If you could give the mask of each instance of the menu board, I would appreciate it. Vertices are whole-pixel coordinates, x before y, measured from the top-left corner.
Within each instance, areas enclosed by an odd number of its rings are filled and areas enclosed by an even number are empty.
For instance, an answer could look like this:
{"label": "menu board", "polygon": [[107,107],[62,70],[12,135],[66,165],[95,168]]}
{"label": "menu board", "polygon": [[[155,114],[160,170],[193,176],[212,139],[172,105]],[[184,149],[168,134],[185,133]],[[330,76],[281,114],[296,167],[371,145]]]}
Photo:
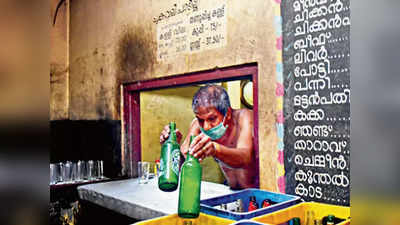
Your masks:
{"label": "menu board", "polygon": [[162,14],[153,21],[157,24],[157,61],[163,61],[168,59],[172,59],[180,55],[189,54],[222,47],[226,45],[227,41],[227,9],[226,0],[222,0],[215,3],[215,4],[203,6],[197,1],[187,1],[191,4],[182,4],[181,9],[177,8],[180,5],[175,4],[173,9],[166,11],[168,12],[172,11],[176,13],[168,13]]}
{"label": "menu board", "polygon": [[307,201],[325,202],[331,204],[348,206],[350,202],[350,63],[350,13],[349,0],[288,0],[281,2],[283,47],[282,47],[284,83],[285,90],[284,99],[284,117],[285,121],[284,144],[284,158],[286,189],[286,193],[297,195]]}

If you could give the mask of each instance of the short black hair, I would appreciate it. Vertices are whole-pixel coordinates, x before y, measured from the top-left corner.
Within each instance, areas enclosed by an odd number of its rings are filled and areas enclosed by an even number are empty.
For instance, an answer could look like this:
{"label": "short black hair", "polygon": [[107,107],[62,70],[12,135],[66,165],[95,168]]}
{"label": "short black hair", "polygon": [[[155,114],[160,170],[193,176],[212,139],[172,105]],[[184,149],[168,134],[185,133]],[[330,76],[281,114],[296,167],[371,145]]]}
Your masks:
{"label": "short black hair", "polygon": [[228,110],[231,106],[229,97],[226,91],[222,86],[216,85],[207,85],[202,87],[194,94],[192,104],[192,108],[194,113],[197,113],[197,108],[201,106],[205,107],[209,107],[211,106],[216,108],[219,112],[225,116]]}

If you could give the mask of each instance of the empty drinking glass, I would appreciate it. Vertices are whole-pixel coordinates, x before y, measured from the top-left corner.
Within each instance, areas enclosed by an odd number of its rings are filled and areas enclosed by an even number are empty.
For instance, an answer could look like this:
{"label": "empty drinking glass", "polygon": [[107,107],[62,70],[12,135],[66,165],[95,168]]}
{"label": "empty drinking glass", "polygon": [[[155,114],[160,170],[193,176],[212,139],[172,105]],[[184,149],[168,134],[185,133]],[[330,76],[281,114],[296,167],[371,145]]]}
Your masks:
{"label": "empty drinking glass", "polygon": [[78,171],[77,162],[72,162],[72,166],[71,177],[72,182],[77,182],[78,180]]}
{"label": "empty drinking glass", "polygon": [[57,179],[57,183],[62,183],[64,182],[63,175],[64,169],[64,165],[61,161],[60,163],[55,164],[57,165],[57,169],[56,169],[58,172]]}
{"label": "empty drinking glass", "polygon": [[63,175],[62,173],[63,181],[66,183],[71,183],[72,181],[72,162],[68,161],[64,163],[63,170]]}
{"label": "empty drinking glass", "polygon": [[59,170],[58,172],[59,167],[58,164],[50,164],[50,185],[56,184],[58,182]]}
{"label": "empty drinking glass", "polygon": [[99,179],[103,179],[104,178],[103,173],[103,162],[102,160],[98,160],[97,163],[97,168],[98,172],[97,174]]}
{"label": "empty drinking glass", "polygon": [[140,161],[142,162],[138,162],[138,170],[139,184],[144,184],[148,183],[149,178],[150,166],[149,162],[144,162]]}
{"label": "empty drinking glass", "polygon": [[80,160],[77,163],[77,175],[76,179],[79,181],[83,181],[84,180],[86,176],[85,175],[85,171],[86,169],[85,162]]}
{"label": "empty drinking glass", "polygon": [[89,160],[87,166],[88,164],[87,170],[88,168],[88,180],[92,180],[96,179],[95,176],[95,165],[93,160]]}

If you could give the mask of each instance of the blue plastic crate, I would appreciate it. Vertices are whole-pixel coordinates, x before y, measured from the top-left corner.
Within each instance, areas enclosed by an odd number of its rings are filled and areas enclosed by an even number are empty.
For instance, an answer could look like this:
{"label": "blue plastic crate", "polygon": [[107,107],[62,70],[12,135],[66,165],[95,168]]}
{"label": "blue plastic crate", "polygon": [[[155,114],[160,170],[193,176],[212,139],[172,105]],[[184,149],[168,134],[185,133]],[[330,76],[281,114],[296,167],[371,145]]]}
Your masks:
{"label": "blue plastic crate", "polygon": [[[296,196],[266,191],[258,189],[250,188],[230,194],[212,198],[203,200],[201,200],[200,205],[200,211],[207,214],[229,219],[236,220],[250,219],[254,217],[274,212],[294,205],[301,202],[300,197]],[[237,199],[241,199],[243,204],[243,212],[233,212],[225,209],[215,208],[216,206],[233,202],[239,200]],[[257,203],[260,208],[251,212],[247,212],[247,208],[249,201],[250,196],[255,196]],[[264,199],[270,199],[274,204],[268,207],[261,208],[261,204]]]}

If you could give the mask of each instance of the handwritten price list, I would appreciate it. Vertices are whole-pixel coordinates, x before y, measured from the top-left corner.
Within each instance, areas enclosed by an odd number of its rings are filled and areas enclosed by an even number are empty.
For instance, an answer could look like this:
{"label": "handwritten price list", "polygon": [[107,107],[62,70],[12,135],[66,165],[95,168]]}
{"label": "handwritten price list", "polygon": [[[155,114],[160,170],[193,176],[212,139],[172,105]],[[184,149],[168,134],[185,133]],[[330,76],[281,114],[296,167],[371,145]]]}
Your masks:
{"label": "handwritten price list", "polygon": [[340,205],[349,205],[350,197],[350,75],[349,65],[350,59],[349,47],[350,15],[349,0],[290,0],[282,1],[283,37],[283,68],[285,91],[284,103],[285,131],[284,135],[286,192],[300,196],[307,201],[314,201]]}
{"label": "handwritten price list", "polygon": [[227,30],[226,26],[227,22],[227,13],[226,4],[222,0],[218,5],[208,9],[199,9],[186,14],[168,18],[169,19],[158,24],[157,25],[157,59],[161,61],[169,58],[173,58],[184,53],[191,53],[203,51],[205,50],[218,48],[226,45],[227,34]]}

